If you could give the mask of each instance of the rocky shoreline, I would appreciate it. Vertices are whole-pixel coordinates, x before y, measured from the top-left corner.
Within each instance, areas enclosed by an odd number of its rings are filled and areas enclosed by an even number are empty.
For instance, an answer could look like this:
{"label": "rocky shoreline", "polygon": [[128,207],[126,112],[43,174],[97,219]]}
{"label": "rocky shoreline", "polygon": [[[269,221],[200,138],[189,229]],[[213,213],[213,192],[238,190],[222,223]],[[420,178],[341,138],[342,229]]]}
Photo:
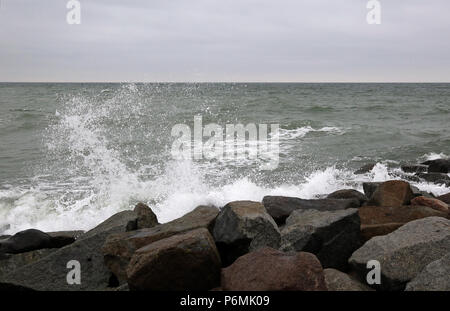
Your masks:
{"label": "rocky shoreline", "polygon": [[[441,159],[401,167],[405,173],[415,173],[404,180],[392,180],[380,183],[363,183],[364,193],[351,189],[340,190],[321,198],[307,200],[299,198],[275,196],[265,196],[261,202],[247,201],[230,202],[222,207],[200,206],[182,217],[161,225],[151,208],[141,203],[132,210],[117,213],[90,231],[75,231],[46,233],[33,229],[23,231],[11,236],[0,236],[0,290],[79,291],[175,290],[272,291],[278,290],[305,291],[367,291],[378,290],[397,291],[450,290],[450,193],[438,197],[411,186],[408,181],[416,178],[450,186],[450,160]],[[367,284],[368,262],[375,260],[380,263],[381,284]],[[80,265],[80,284],[69,284],[67,275],[71,271],[67,264],[76,260]],[[362,168],[357,173],[372,169],[370,165]]]}

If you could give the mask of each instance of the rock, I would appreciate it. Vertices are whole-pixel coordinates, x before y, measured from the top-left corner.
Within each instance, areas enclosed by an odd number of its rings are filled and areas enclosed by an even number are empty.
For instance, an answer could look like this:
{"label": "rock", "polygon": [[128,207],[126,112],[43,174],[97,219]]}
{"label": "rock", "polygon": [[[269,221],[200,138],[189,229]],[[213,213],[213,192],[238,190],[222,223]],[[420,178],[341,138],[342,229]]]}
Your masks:
{"label": "rock", "polygon": [[0,237],[0,241],[8,239],[8,238],[12,236],[10,235],[3,235],[1,236]]}
{"label": "rock", "polygon": [[381,284],[377,285],[383,290],[403,290],[406,284],[413,279],[430,263],[441,258],[450,251],[450,220],[440,217],[427,217],[427,218],[416,220],[408,223],[388,235],[375,237],[366,242],[362,247],[355,251],[349,260],[349,262],[361,279],[365,279],[367,274],[370,270],[366,268],[368,261],[372,260],[376,260],[380,262],[381,270]]}
{"label": "rock", "polygon": [[414,206],[392,207],[366,206],[359,209],[359,215],[361,222],[361,230],[362,236],[366,241],[376,236],[389,234],[405,224],[414,220],[420,219],[433,216],[440,217],[446,217],[447,214],[425,206]]}
{"label": "rock", "polygon": [[200,228],[183,234],[177,235],[157,241],[137,250],[130,261],[129,265],[127,269],[128,283],[131,290],[176,290],[180,291],[185,290],[209,290],[220,285],[220,272],[221,266],[220,257],[216,248],[215,243],[209,231],[205,228]]}
{"label": "rock", "polygon": [[435,159],[437,160],[433,160],[427,161],[422,164],[427,165],[428,165],[428,172],[431,173],[444,173],[446,174],[450,172],[450,159]]}
{"label": "rock", "polygon": [[445,256],[438,260],[432,262],[425,267],[413,280],[408,283],[406,287],[406,291],[450,291],[450,253],[447,253]]}
{"label": "rock", "polygon": [[444,202],[437,199],[424,197],[425,196],[420,196],[415,198],[411,201],[411,205],[417,206],[415,205],[430,207],[434,209],[442,212],[447,213],[449,212],[448,204]]}
{"label": "rock", "polygon": [[15,270],[21,267],[34,262],[48,255],[57,249],[39,249],[41,250],[36,250],[28,252],[17,254],[4,254],[0,259],[0,281],[1,283],[2,276]]}
{"label": "rock", "polygon": [[164,224],[157,225],[151,228],[140,229],[135,231],[118,233],[109,236],[102,248],[102,252],[104,255],[104,260],[106,265],[120,281],[126,280],[126,269],[132,256],[136,250],[149,244],[174,235],[200,228],[207,228],[211,233],[216,219],[219,212],[218,208],[207,206],[200,206],[189,213],[180,218]]}
{"label": "rock", "polygon": [[414,165],[405,165],[401,166],[401,168],[404,172],[409,173],[416,173],[427,172],[428,168],[428,166],[424,165],[417,165],[412,164]]}
{"label": "rock", "polygon": [[414,186],[411,186],[411,190],[412,190],[415,197],[422,196],[429,198],[435,198],[433,194],[425,191],[423,191],[418,188]]}
{"label": "rock", "polygon": [[24,231],[19,232],[7,239],[0,242],[0,253],[5,253],[16,254],[46,248],[52,248],[52,238],[47,234],[41,231],[34,229],[29,229]]}
{"label": "rock", "polygon": [[439,173],[418,173],[417,176],[423,179],[423,180],[437,184],[442,184],[448,187],[450,187],[450,178],[447,174]]}
{"label": "rock", "polygon": [[280,245],[280,232],[275,222],[272,218],[266,211],[265,207],[260,202],[246,201],[235,201],[227,204],[223,207],[217,217],[213,232],[213,235],[222,258],[222,261],[225,266],[230,264],[238,257],[264,246],[272,247],[277,249]]}
{"label": "rock", "polygon": [[361,168],[354,172],[354,174],[364,174],[370,172],[375,167],[376,163],[369,163],[365,165],[361,167]]}
{"label": "rock", "polygon": [[264,247],[240,257],[230,266],[222,270],[222,289],[226,291],[327,291],[322,267],[318,259],[312,254],[303,252],[295,253],[285,253],[268,247]]}
{"label": "rock", "polygon": [[348,259],[354,251],[362,245],[360,234],[360,222],[358,214],[358,209],[345,209],[347,210],[335,211],[299,210],[293,212],[286,221],[286,225],[281,232],[281,250],[286,251],[303,251],[312,253],[316,255],[324,268],[336,268],[344,270],[347,268],[347,263]]}
{"label": "rock", "polygon": [[72,243],[83,234],[84,234],[84,231],[62,231],[58,232],[48,232],[47,234],[51,236],[52,240],[53,247],[59,248],[63,247]]}
{"label": "rock", "polygon": [[414,196],[409,183],[403,181],[397,180],[382,182],[377,188],[366,205],[383,206],[390,206],[394,207],[398,206],[409,205]]}
{"label": "rock", "polygon": [[450,204],[450,193],[437,197],[437,199],[444,202],[448,204]]}
{"label": "rock", "polygon": [[[56,250],[50,254],[36,261],[19,268],[14,271],[3,276],[0,282],[0,288],[43,290],[55,291],[106,290],[110,284],[114,284],[118,282],[113,278],[111,273],[104,264],[103,254],[101,252],[101,248],[105,241],[107,236],[113,233],[124,232],[126,229],[129,221],[129,217],[123,217],[123,212],[121,216],[114,215],[89,232],[79,237],[75,242],[71,244]],[[80,262],[81,272],[81,284],[68,285],[67,281],[67,274],[71,271],[67,267],[68,262],[74,260]]]}
{"label": "rock", "polygon": [[371,198],[373,194],[381,183],[382,182],[364,182],[363,185],[363,189],[366,196],[366,197],[370,199]]}
{"label": "rock", "polygon": [[159,224],[157,218],[157,217],[151,209],[146,205],[142,203],[138,203],[135,208],[134,211],[137,215],[136,225],[136,229],[150,228],[155,226]]}
{"label": "rock", "polygon": [[324,269],[324,273],[326,285],[327,285],[328,291],[373,291],[373,289],[366,285],[353,278],[345,273],[331,268],[326,268],[328,269]]}
{"label": "rock", "polygon": [[361,202],[357,199],[315,199],[309,200],[292,197],[272,196],[265,196],[263,199],[264,206],[269,214],[275,221],[279,225],[284,224],[286,219],[294,210],[303,209],[313,209],[321,211],[341,210],[349,208],[358,208]]}
{"label": "rock", "polygon": [[346,189],[344,190],[339,190],[332,193],[327,196],[327,198],[332,199],[358,199],[361,205],[369,199],[362,193],[356,190],[352,189]]}

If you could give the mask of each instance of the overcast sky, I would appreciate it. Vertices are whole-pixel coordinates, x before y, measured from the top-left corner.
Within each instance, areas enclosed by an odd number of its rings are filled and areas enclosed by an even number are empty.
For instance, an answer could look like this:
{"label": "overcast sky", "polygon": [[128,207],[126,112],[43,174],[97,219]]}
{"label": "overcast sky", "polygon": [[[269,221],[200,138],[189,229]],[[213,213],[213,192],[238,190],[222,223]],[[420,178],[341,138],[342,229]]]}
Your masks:
{"label": "overcast sky", "polygon": [[67,0],[0,0],[0,81],[216,81],[381,82],[450,82],[450,0],[380,0],[382,7],[381,25],[370,25],[366,23],[367,0],[125,0],[81,0],[81,25],[70,25],[66,23]]}

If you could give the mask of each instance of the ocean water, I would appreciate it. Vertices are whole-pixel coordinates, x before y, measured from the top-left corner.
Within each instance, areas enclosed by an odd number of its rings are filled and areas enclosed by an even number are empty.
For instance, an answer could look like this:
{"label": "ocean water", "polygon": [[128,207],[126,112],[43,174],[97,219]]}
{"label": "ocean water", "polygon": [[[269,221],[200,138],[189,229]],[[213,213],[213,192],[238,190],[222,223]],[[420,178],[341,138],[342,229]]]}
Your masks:
{"label": "ocean water", "polygon": [[[220,207],[229,201],[244,199],[260,201],[265,195],[281,195],[312,198],[343,188],[362,189],[362,182],[406,178],[399,169],[400,164],[450,156],[450,84],[160,84],[4,84],[0,85],[0,230],[10,233],[29,228],[51,231],[91,228],[118,211],[132,208],[139,201],[147,203],[155,212],[162,223],[181,216],[201,204],[210,204]],[[203,124],[279,124],[279,166],[273,170],[261,170],[259,159],[241,159],[234,161],[174,159],[170,150],[175,139],[170,132],[175,124],[185,124],[193,128],[194,116],[202,116]],[[412,182],[418,187],[438,195],[450,192],[449,188],[424,182]],[[362,175],[352,173],[358,168],[371,161],[378,162],[372,171]]]}

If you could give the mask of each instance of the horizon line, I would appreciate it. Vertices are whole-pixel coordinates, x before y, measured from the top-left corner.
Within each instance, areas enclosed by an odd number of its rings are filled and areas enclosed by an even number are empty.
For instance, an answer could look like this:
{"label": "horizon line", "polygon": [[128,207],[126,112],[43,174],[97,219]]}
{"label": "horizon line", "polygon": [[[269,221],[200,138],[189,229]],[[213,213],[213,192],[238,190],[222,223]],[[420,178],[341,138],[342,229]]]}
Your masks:
{"label": "horizon line", "polygon": [[90,84],[146,84],[155,83],[164,84],[162,83],[171,84],[211,84],[215,83],[228,84],[244,83],[253,84],[263,84],[261,83],[270,84],[316,84],[320,83],[325,84],[449,84],[450,81],[436,81],[432,82],[428,81],[306,81],[308,82],[302,81],[0,81],[0,84],[21,84],[19,83],[28,84],[83,84],[81,83]]}

